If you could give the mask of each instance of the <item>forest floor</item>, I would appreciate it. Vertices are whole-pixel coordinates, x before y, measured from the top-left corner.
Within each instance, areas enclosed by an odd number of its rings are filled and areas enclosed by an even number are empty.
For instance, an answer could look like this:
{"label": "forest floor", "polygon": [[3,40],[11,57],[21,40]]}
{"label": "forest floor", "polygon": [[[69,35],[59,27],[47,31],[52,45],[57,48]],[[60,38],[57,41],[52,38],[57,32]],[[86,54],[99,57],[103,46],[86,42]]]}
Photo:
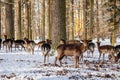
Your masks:
{"label": "forest floor", "polygon": [[[50,56],[49,60],[46,64],[45,66],[43,63],[43,56],[41,50],[38,50],[36,47],[35,52],[35,54],[33,55],[28,53],[24,51],[22,51],[16,50],[18,51],[13,50],[13,52],[6,53],[4,49],[0,50],[0,80],[120,80],[120,60],[118,63],[114,63],[110,61],[108,61],[108,57],[106,53],[105,57],[105,61],[103,64],[101,60],[100,64],[98,61],[98,57],[99,53],[97,49],[98,48],[95,48],[94,57],[89,57],[88,59],[86,51],[84,54],[84,61],[79,63],[79,68],[74,68],[74,61],[72,57],[68,57],[67,62],[67,64],[65,59],[63,59],[63,67],[56,66],[56,67],[53,66],[54,60],[57,53],[55,51],[55,55],[54,56]],[[103,44],[106,44],[110,42],[108,42],[103,42]],[[56,63],[59,65],[59,62]],[[101,59],[102,61],[102,56]]]}

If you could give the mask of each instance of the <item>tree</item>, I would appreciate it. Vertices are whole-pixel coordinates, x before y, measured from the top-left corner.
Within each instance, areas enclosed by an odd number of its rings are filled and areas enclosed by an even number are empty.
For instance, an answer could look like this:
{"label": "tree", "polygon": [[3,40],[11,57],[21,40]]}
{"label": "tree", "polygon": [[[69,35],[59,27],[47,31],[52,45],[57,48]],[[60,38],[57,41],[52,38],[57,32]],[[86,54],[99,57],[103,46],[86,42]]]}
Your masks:
{"label": "tree", "polygon": [[74,4],[74,0],[70,0],[70,5],[71,3],[70,10],[70,21],[72,22],[69,22],[73,24],[70,24],[70,40],[74,40],[74,6],[73,8]]}
{"label": "tree", "polygon": [[47,0],[47,2],[48,8],[47,6],[48,10],[47,20],[48,26],[48,34],[47,38],[50,39],[51,39],[51,34],[50,36],[51,32],[51,21],[50,20],[51,16],[51,12],[50,14],[51,10],[51,0]]}
{"label": "tree", "polygon": [[42,0],[42,4],[43,2],[42,7],[42,40],[45,40],[45,0]]}
{"label": "tree", "polygon": [[[108,0],[107,2],[105,2],[103,6],[105,7],[107,16],[109,16],[109,18],[108,17],[106,17],[108,19],[106,21],[107,22],[107,26],[109,26],[109,28],[111,33],[111,39],[110,40],[111,40],[111,44],[114,45],[115,42],[115,34],[116,34],[115,32],[116,32],[116,30],[119,28],[119,24],[120,24],[119,19],[120,18],[119,15],[120,14],[120,10],[119,10],[119,3],[118,2],[119,2],[119,0]],[[118,6],[117,3],[118,3]],[[118,2],[117,2],[118,1]]]}
{"label": "tree", "polygon": [[83,0],[83,16],[84,16],[83,20],[84,24],[83,22],[84,30],[84,34],[85,38],[83,39],[87,40],[87,0]]}
{"label": "tree", "polygon": [[[5,7],[6,13],[6,33],[8,37],[9,38],[13,38],[14,36],[14,18],[13,5],[11,4],[5,4],[6,9]],[[12,0],[4,0],[7,2],[12,3],[14,1]]]}
{"label": "tree", "polygon": [[28,33],[28,39],[31,40],[32,40],[32,32],[31,19],[31,2],[32,1],[28,0],[26,6],[27,4],[27,15],[28,27],[28,31],[27,29]]}
{"label": "tree", "polygon": [[[99,32],[99,11],[98,0],[96,0],[96,4],[97,12],[97,18],[96,23],[97,21],[97,27],[96,25],[97,29],[97,32]],[[99,43],[99,34],[97,34],[97,40]]]}
{"label": "tree", "polygon": [[15,33],[15,39],[22,39],[21,25],[21,1],[15,0],[16,4],[14,4],[14,19]]}
{"label": "tree", "polygon": [[61,38],[66,40],[66,4],[65,0],[54,0],[52,4],[52,10],[53,8],[52,13],[52,15],[55,15],[53,16],[52,17],[52,21],[53,19],[52,24],[52,30],[51,35],[52,43],[54,46],[53,45],[54,48],[58,45]]}
{"label": "tree", "polygon": [[94,24],[93,26],[94,18],[94,13],[93,15],[94,11],[93,13],[94,9],[94,0],[90,0],[90,27],[89,25],[90,29],[90,39],[94,38],[93,37],[93,32]]}

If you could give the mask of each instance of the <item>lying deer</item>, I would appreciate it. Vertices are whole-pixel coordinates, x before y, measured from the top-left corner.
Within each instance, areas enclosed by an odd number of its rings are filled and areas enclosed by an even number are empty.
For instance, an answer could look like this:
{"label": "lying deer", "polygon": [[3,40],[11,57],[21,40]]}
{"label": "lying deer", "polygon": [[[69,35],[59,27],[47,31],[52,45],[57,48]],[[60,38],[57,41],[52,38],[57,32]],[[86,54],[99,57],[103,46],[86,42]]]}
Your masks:
{"label": "lying deer", "polygon": [[111,55],[112,59],[115,61],[116,56],[115,58],[114,53],[114,46],[110,45],[104,45],[100,46],[100,42],[97,42],[98,49],[99,53],[99,62],[100,60],[101,55],[103,55],[103,63],[104,61],[104,55],[106,54]]}
{"label": "lying deer", "polygon": [[82,54],[80,47],[80,44],[62,44],[58,46],[57,49],[58,54],[56,58],[55,56],[55,60],[54,64],[55,66],[58,59],[60,63],[60,66],[62,66],[62,61],[60,60],[62,60],[64,56],[73,56],[75,60],[75,66],[74,64],[75,68],[78,68],[79,66],[79,58]]}
{"label": "lying deer", "polygon": [[41,45],[41,49],[43,53],[44,59],[44,65],[46,62],[46,58],[48,55],[48,61],[49,59],[49,53],[51,49],[51,40],[48,40],[47,38],[46,42]]}

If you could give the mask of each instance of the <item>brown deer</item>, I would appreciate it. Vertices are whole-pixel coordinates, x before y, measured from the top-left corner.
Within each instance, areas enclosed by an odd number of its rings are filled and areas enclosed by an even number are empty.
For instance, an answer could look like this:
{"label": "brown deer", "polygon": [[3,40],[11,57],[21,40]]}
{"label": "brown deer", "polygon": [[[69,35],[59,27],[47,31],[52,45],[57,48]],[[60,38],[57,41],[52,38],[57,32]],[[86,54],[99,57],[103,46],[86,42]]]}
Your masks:
{"label": "brown deer", "polygon": [[14,40],[15,49],[15,51],[17,47],[19,49],[20,46],[22,51],[22,47],[25,51],[25,49],[23,45],[25,44],[25,41],[21,39],[17,39],[19,40]]}
{"label": "brown deer", "polygon": [[67,39],[66,44],[80,44],[80,41],[78,40],[68,40]]}
{"label": "brown deer", "polygon": [[37,43],[36,42],[36,46],[38,46],[38,49],[41,48],[42,44],[43,44],[47,41],[41,41]]}
{"label": "brown deer", "polygon": [[73,56],[75,60],[75,66],[74,64],[75,68],[78,68],[79,66],[79,57],[80,57],[82,53],[80,48],[80,44],[62,44],[58,46],[57,49],[58,54],[56,58],[55,56],[55,60],[54,64],[55,66],[58,59],[60,63],[60,66],[62,66],[62,61],[60,60],[62,60],[64,56]]}
{"label": "brown deer", "polygon": [[90,40],[80,40],[82,41],[76,40],[67,40],[65,43],[65,39],[64,41],[62,38],[60,42],[64,44],[76,44],[80,45],[80,48],[82,53],[80,57],[80,60],[83,61],[83,54],[87,49],[87,43],[92,41]]}
{"label": "brown deer", "polygon": [[95,45],[93,42],[89,42],[88,44],[87,42],[87,57],[90,57],[90,53],[92,53],[92,58],[93,56]]}
{"label": "brown deer", "polygon": [[46,62],[46,58],[48,55],[48,61],[49,59],[49,53],[51,49],[51,44],[52,44],[51,40],[48,40],[47,38],[46,42],[41,45],[41,49],[44,57],[44,65]]}
{"label": "brown deer", "polygon": [[5,45],[6,48],[6,52],[10,51],[11,53],[12,51],[12,47],[14,39],[15,38],[9,39],[7,39],[7,35],[4,35],[5,39],[3,42],[3,50]]}
{"label": "brown deer", "polygon": [[100,60],[101,55],[103,55],[103,63],[104,61],[104,55],[106,54],[111,55],[112,59],[115,61],[116,56],[115,58],[114,53],[114,46],[110,45],[104,45],[100,46],[100,43],[102,42],[97,42],[98,49],[99,53],[99,62]]}
{"label": "brown deer", "polygon": [[24,42],[23,46],[24,46],[26,51],[29,53],[32,52],[30,53],[34,54],[34,48],[36,44],[33,40],[24,39],[25,44]]}

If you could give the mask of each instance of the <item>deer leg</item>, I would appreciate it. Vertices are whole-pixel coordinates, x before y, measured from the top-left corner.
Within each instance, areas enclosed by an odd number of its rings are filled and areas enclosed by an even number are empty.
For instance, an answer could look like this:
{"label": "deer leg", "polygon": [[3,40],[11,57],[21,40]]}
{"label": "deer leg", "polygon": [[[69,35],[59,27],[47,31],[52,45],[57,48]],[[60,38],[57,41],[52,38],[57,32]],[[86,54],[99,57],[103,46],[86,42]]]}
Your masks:
{"label": "deer leg", "polygon": [[103,54],[103,61],[104,63],[104,58],[105,54]]}
{"label": "deer leg", "polygon": [[44,65],[46,62],[46,55],[44,55]]}
{"label": "deer leg", "polygon": [[100,62],[101,53],[99,53],[99,60]]}
{"label": "deer leg", "polygon": [[75,58],[75,67],[76,69],[79,65],[79,57],[77,56],[73,57]]}
{"label": "deer leg", "polygon": [[51,50],[48,50],[47,53],[48,58],[47,60],[49,63],[49,51]]}
{"label": "deer leg", "polygon": [[49,54],[47,54],[47,60],[49,63]]}
{"label": "deer leg", "polygon": [[65,62],[67,65],[67,56],[65,56]]}
{"label": "deer leg", "polygon": [[92,50],[92,58],[93,56],[94,50],[93,52]]}
{"label": "deer leg", "polygon": [[0,51],[1,49],[1,42],[0,44]]}
{"label": "deer leg", "polygon": [[79,67],[79,56],[77,56],[77,67]]}
{"label": "deer leg", "polygon": [[60,65],[62,68],[62,62],[59,58]]}
{"label": "deer leg", "polygon": [[8,45],[6,45],[6,54],[8,52],[7,47],[8,49]]}
{"label": "deer leg", "polygon": [[34,54],[34,48],[32,48],[32,54]]}
{"label": "deer leg", "polygon": [[92,56],[93,57],[94,52],[94,48],[93,47]]}
{"label": "deer leg", "polygon": [[77,57],[75,57],[75,63],[74,67],[77,68]]}
{"label": "deer leg", "polygon": [[87,54],[88,59],[90,55],[88,54],[90,54],[90,50],[88,48],[87,53]]}
{"label": "deer leg", "polygon": [[79,53],[81,54],[79,59],[81,60],[79,61],[83,61],[83,53]]}
{"label": "deer leg", "polygon": [[57,58],[58,57],[55,57],[54,66],[56,66]]}
{"label": "deer leg", "polygon": [[62,66],[62,61],[61,60],[63,59],[64,55],[61,55],[61,57],[59,57],[60,66]]}

